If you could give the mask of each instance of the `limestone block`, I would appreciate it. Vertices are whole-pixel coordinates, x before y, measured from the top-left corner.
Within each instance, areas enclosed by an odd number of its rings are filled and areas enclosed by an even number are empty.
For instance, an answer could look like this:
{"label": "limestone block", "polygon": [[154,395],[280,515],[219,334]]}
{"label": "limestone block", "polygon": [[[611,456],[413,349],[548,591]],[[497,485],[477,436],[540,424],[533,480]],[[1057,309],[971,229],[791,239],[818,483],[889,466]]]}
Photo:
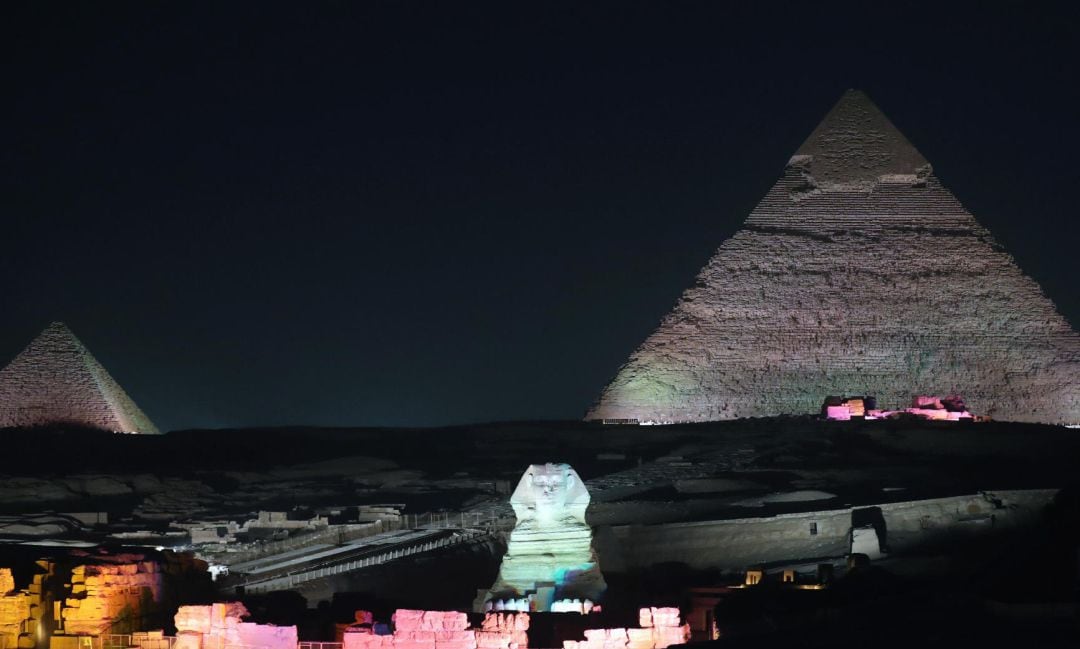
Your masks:
{"label": "limestone block", "polygon": [[674,607],[650,607],[650,615],[652,622],[651,626],[660,627],[679,627],[681,623],[681,614],[679,609]]}
{"label": "limestone block", "polygon": [[403,630],[399,628],[395,628],[394,634],[395,642],[407,642],[428,645],[435,643],[435,631],[413,630]]}
{"label": "limestone block", "polygon": [[79,649],[79,636],[73,635],[69,635],[53,634],[50,638],[49,649]]}
{"label": "limestone block", "polygon": [[652,629],[654,646],[658,649],[664,649],[669,646],[677,644],[684,644],[690,641],[691,634],[690,627],[687,623],[686,625],[672,627],[668,626],[662,627],[655,627]]}
{"label": "limestone block", "polygon": [[655,645],[653,634],[653,629],[649,628],[628,628],[627,631],[629,649],[653,649]]}
{"label": "limestone block", "polygon": [[177,631],[176,640],[173,649],[202,649],[202,645],[203,633],[189,630]]}
{"label": "limestone block", "polygon": [[359,630],[349,629],[343,635],[343,649],[386,649],[394,646],[394,636],[381,636],[371,633],[370,630]]}
{"label": "limestone block", "polygon": [[266,649],[295,649],[298,645],[298,634],[296,626],[275,626],[243,622],[239,624],[238,634],[241,645]]}
{"label": "limestone block", "polygon": [[15,585],[13,576],[10,568],[0,568],[0,595],[4,595],[15,590]]}
{"label": "limestone block", "polygon": [[177,611],[174,617],[174,624],[179,632],[192,632],[201,634],[210,632],[211,624],[211,606],[180,606]]}

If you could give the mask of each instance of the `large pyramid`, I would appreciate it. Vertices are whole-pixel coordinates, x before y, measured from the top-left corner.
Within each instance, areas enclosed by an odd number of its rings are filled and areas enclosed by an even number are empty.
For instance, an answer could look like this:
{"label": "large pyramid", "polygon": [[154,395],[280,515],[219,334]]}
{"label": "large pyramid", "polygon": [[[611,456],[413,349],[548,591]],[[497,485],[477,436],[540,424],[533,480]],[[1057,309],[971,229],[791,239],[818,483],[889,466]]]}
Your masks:
{"label": "large pyramid", "polygon": [[818,412],[825,396],[875,394],[881,407],[907,406],[913,394],[964,395],[970,411],[1003,420],[1080,423],[1080,338],[1031,279],[932,173],[931,166],[862,92],[848,91],[790,160],[780,178],[733,237],[724,242],[658,329],[637,349],[600,396],[585,418],[664,423]]}
{"label": "large pyramid", "polygon": [[16,427],[61,424],[71,424],[121,432],[156,433],[160,432],[85,347],[64,324],[56,322],[50,325],[37,337],[8,365],[0,371],[0,427]]}

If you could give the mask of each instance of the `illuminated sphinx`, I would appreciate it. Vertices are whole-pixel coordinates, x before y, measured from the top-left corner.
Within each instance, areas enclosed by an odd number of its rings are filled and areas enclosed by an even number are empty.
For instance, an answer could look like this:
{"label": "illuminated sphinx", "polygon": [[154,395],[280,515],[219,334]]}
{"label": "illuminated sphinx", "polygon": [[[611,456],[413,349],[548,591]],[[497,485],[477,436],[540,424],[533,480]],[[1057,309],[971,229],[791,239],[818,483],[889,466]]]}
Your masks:
{"label": "illuminated sphinx", "polygon": [[515,600],[519,609],[523,599],[531,611],[549,611],[553,601],[578,599],[596,601],[606,588],[592,545],[592,531],[585,521],[585,514],[589,501],[589,494],[577,473],[568,464],[539,464],[528,467],[510,499],[517,521],[510,537],[506,554],[503,558],[498,579],[482,600],[488,602]]}

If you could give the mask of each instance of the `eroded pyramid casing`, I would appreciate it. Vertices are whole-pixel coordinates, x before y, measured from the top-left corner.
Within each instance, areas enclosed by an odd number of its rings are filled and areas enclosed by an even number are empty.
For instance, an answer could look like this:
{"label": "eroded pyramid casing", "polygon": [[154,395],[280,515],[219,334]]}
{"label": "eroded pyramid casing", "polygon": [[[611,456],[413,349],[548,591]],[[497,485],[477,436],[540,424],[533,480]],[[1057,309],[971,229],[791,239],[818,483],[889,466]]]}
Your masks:
{"label": "eroded pyramid casing", "polygon": [[817,412],[825,396],[873,394],[884,407],[906,406],[915,394],[962,394],[971,411],[1003,420],[1080,423],[1080,338],[1031,278],[1024,275],[1013,260],[939,182],[927,162],[864,94],[849,90],[792,158],[780,179],[749,216],[742,229],[722,245],[656,331],[633,353],[587,415],[587,419],[688,422]]}
{"label": "eroded pyramid casing", "polygon": [[70,424],[120,432],[159,433],[156,427],[65,325],[54,322],[38,336],[8,365],[0,371],[0,427],[21,427]]}

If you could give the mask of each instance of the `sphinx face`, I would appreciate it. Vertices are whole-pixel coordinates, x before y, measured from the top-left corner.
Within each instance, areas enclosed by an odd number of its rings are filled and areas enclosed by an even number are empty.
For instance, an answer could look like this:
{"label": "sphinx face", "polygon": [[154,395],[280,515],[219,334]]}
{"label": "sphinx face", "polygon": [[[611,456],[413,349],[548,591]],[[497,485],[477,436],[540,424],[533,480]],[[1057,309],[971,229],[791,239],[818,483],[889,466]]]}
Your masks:
{"label": "sphinx face", "polygon": [[548,518],[553,516],[565,508],[569,492],[573,485],[574,478],[560,467],[550,465],[535,468],[529,477],[530,491],[534,501],[537,517]]}

